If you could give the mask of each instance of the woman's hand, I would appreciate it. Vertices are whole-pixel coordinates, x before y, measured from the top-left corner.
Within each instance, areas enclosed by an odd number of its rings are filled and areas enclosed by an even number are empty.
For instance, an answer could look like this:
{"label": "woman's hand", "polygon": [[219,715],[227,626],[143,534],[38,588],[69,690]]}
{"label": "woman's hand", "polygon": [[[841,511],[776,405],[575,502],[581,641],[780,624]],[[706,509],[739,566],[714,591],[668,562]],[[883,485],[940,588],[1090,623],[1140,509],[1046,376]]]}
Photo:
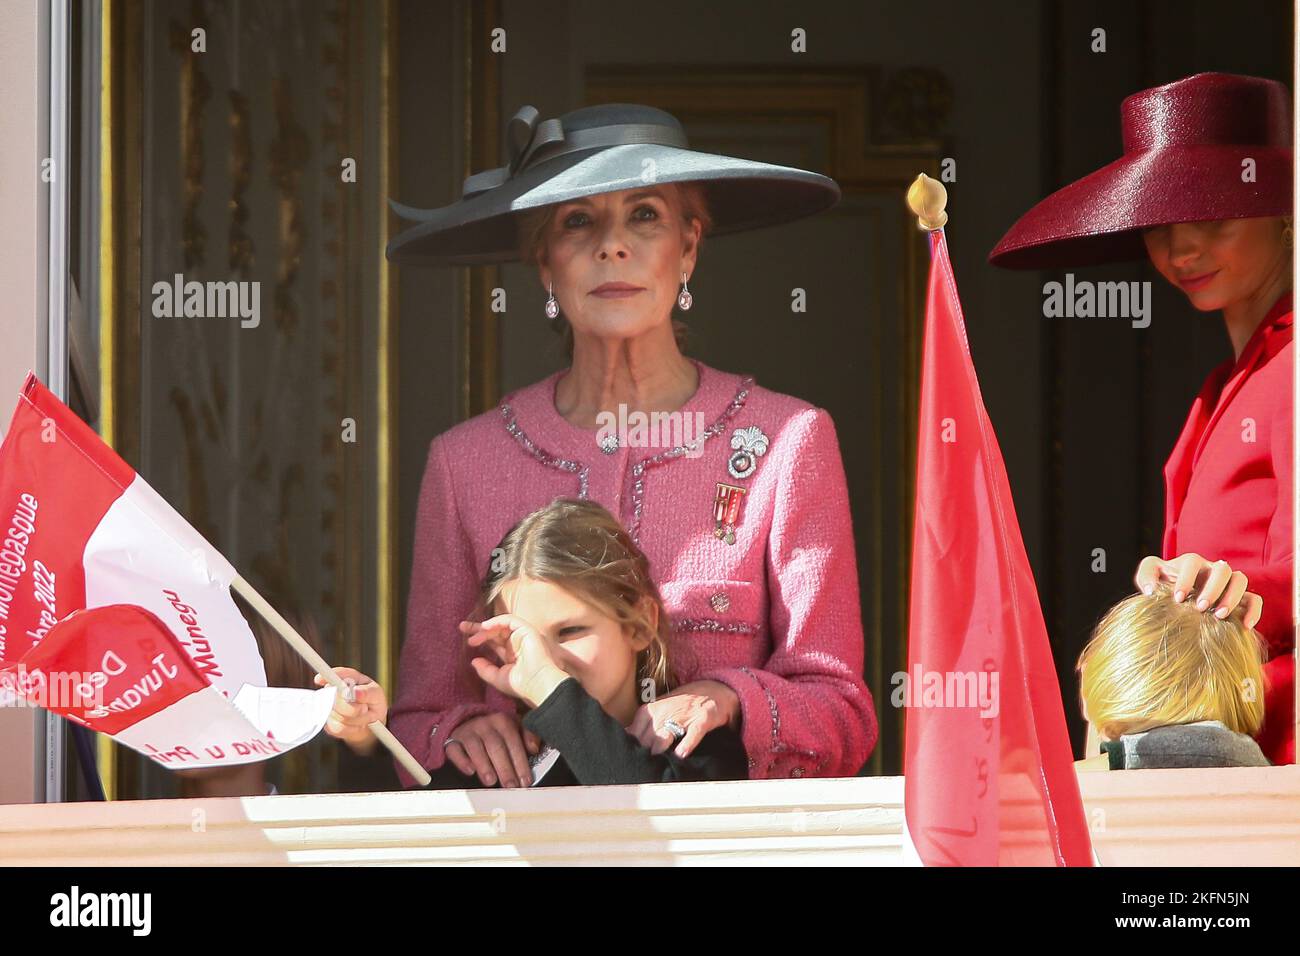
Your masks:
{"label": "woman's hand", "polygon": [[516,716],[498,712],[469,719],[455,726],[444,748],[446,757],[461,773],[477,777],[486,786],[493,786],[499,779],[504,788],[531,786],[532,776],[527,754],[537,754],[540,749],[540,739],[530,731],[524,729]]}
{"label": "woman's hand", "polygon": [[1194,588],[1198,593],[1196,604],[1198,610],[1205,611],[1217,602],[1215,617],[1225,618],[1240,604],[1245,625],[1252,628],[1259,622],[1262,612],[1262,597],[1246,590],[1249,581],[1241,571],[1233,571],[1226,561],[1220,560],[1212,562],[1198,554],[1189,552],[1167,561],[1155,556],[1148,556],[1140,562],[1135,578],[1137,587],[1149,595],[1157,582],[1169,583],[1174,589],[1174,601],[1179,602],[1190,596]]}
{"label": "woman's hand", "polygon": [[459,626],[471,647],[488,646],[500,663],[495,665],[484,657],[472,657],[471,663],[480,678],[501,692],[524,700],[533,707],[539,706],[561,682],[569,676],[562,663],[567,656],[558,643],[540,632],[525,620],[512,614],[502,614],[481,623],[462,621]]}
{"label": "woman's hand", "polygon": [[[352,700],[347,700],[342,690],[337,693],[333,709],[325,725],[326,733],[345,741],[354,752],[364,755],[370,753],[378,743],[368,725],[373,722],[386,723],[387,703],[384,688],[369,677],[350,667],[335,667],[333,673],[352,684]],[[327,680],[318,673],[315,677],[315,684],[323,687]]]}
{"label": "woman's hand", "polygon": [[[702,680],[684,684],[670,694],[642,706],[638,709],[627,731],[655,755],[676,746],[674,753],[680,758],[688,757],[707,733],[726,724],[739,729],[741,713],[738,695],[728,686],[718,681]],[[664,726],[671,719],[686,732],[680,739]]]}

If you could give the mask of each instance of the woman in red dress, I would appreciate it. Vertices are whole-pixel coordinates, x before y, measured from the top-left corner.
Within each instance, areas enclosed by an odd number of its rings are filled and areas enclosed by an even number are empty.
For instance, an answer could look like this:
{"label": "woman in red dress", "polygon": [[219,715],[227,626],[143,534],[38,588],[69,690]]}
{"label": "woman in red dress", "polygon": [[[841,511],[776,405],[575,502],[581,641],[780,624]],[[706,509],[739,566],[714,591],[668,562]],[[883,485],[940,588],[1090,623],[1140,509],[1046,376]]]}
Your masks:
{"label": "woman in red dress", "polygon": [[1183,291],[1198,312],[1221,311],[1234,354],[1207,377],[1165,467],[1166,515],[1162,555],[1146,557],[1138,566],[1136,584],[1147,592],[1161,578],[1175,587],[1175,600],[1194,599],[1201,610],[1224,617],[1238,606],[1266,643],[1264,728],[1256,739],[1272,763],[1294,763],[1294,650],[1292,592],[1293,556],[1292,137],[1289,95],[1282,83],[1253,77],[1205,73],[1131,95],[1122,105],[1124,156],[1043,200],[1017,222],[989,256],[992,263],[1013,268],[1062,268],[1148,257],[1163,277]]}

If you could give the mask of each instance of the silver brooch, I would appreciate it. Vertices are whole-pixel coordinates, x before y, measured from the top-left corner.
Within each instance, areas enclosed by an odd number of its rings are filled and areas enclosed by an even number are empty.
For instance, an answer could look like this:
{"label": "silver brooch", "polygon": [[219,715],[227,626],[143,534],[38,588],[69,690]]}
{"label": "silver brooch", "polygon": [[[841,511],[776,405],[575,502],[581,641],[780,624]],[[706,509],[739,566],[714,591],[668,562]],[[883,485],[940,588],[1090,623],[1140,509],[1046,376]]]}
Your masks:
{"label": "silver brooch", "polygon": [[735,450],[728,460],[728,470],[732,477],[739,479],[748,478],[756,469],[757,459],[766,453],[769,441],[766,435],[755,425],[734,430],[731,440],[731,447]]}
{"label": "silver brooch", "polygon": [[619,442],[617,436],[613,434],[607,434],[598,439],[598,444],[601,451],[607,455],[611,455],[617,452],[619,448]]}

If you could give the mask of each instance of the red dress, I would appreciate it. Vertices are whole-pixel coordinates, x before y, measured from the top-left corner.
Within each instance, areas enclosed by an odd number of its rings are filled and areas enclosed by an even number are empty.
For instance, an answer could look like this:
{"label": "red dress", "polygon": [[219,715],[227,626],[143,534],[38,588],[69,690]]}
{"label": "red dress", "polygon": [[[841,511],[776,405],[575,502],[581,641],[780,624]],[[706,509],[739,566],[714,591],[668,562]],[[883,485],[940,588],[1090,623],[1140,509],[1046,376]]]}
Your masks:
{"label": "red dress", "polygon": [[1195,401],[1185,425],[1165,467],[1166,509],[1163,558],[1193,551],[1211,560],[1223,559],[1248,577],[1248,589],[1263,598],[1263,613],[1257,629],[1268,645],[1265,673],[1265,724],[1256,739],[1270,762],[1294,763],[1294,679],[1292,591],[1293,553],[1293,392],[1292,295],[1287,291],[1272,307],[1235,361],[1224,362],[1210,374]]}

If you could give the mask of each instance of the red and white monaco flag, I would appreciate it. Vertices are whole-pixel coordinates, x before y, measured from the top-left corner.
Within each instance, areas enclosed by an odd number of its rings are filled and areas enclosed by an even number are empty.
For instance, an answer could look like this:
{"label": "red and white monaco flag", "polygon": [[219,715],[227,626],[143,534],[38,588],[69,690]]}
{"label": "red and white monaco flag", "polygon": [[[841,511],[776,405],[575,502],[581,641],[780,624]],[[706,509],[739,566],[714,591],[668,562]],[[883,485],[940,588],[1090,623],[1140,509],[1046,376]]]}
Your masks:
{"label": "red and white monaco flag", "polygon": [[28,703],[45,708],[126,745],[170,769],[204,768],[236,765],[267,759],[314,738],[329,717],[335,694],[333,686],[315,690],[245,686],[230,700],[212,684],[162,619],[133,605],[111,605],[72,613],[57,624],[15,664],[0,665],[0,685]]}
{"label": "red and white monaco flag", "polygon": [[313,738],[323,726],[333,705],[335,689],[267,688],[264,667],[254,636],[230,594],[235,569],[78,417],[29,373],[0,450],[0,703],[30,702],[104,734],[172,769],[224,766],[266,759]]}
{"label": "red and white monaco flag", "polygon": [[61,621],[74,611],[112,604],[132,604],[146,609],[163,622],[203,679],[230,698],[245,685],[266,686],[266,676],[255,638],[229,592],[236,570],[77,416],[29,373],[0,451],[0,662],[17,663]]}

